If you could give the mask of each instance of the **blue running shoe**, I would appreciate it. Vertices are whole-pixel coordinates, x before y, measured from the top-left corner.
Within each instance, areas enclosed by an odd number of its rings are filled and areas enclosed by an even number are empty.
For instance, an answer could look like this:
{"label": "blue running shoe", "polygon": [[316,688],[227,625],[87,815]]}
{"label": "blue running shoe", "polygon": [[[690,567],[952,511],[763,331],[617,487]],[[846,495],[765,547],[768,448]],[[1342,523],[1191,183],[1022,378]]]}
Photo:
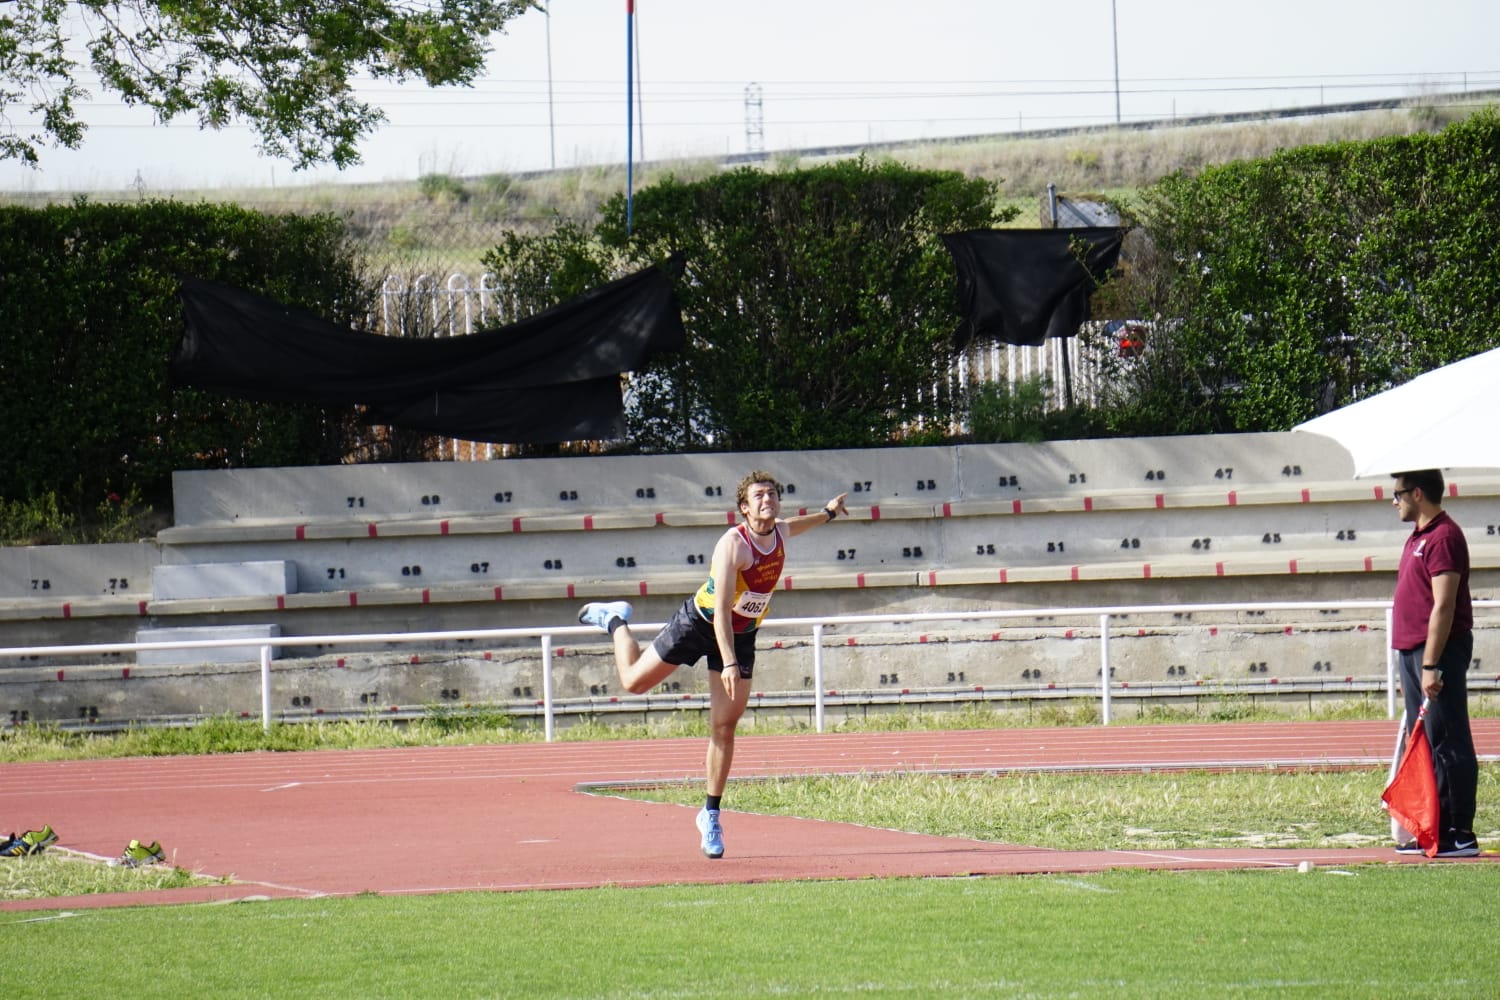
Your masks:
{"label": "blue running shoe", "polygon": [[697,815],[696,823],[701,835],[701,850],[708,859],[719,859],[723,857],[724,845],[719,810],[703,808]]}
{"label": "blue running shoe", "polygon": [[586,603],[579,612],[578,619],[580,623],[597,627],[608,632],[611,621],[617,618],[628,624],[633,608],[628,602],[620,601],[608,603]]}

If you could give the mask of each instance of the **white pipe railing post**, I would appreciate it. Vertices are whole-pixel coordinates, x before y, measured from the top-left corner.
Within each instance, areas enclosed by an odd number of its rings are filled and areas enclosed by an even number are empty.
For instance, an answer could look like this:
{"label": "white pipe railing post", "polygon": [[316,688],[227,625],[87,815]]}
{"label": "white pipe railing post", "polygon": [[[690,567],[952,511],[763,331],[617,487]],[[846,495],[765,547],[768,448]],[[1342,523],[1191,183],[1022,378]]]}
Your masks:
{"label": "white pipe railing post", "polygon": [[553,700],[552,656],[552,636],[549,632],[541,637],[542,677],[544,721],[544,738],[546,742],[553,742],[555,735],[555,726]]}
{"label": "white pipe railing post", "polygon": [[259,648],[261,696],[261,710],[263,731],[269,732],[271,727],[271,670],[272,648],[269,644],[262,644]]}
{"label": "white pipe railing post", "polygon": [[825,716],[823,646],[823,624],[819,623],[812,626],[813,646],[814,714],[815,730],[820,733],[824,732]]}
{"label": "white pipe railing post", "polygon": [[1109,614],[1103,612],[1099,615],[1100,637],[1101,710],[1102,724],[1107,725],[1111,723],[1111,671],[1109,651]]}
{"label": "white pipe railing post", "polygon": [[1394,611],[1392,607],[1385,610],[1387,685],[1387,702],[1388,718],[1394,719],[1396,715],[1396,696],[1398,672],[1398,656],[1391,644],[1390,639],[1393,633],[1393,625]]}

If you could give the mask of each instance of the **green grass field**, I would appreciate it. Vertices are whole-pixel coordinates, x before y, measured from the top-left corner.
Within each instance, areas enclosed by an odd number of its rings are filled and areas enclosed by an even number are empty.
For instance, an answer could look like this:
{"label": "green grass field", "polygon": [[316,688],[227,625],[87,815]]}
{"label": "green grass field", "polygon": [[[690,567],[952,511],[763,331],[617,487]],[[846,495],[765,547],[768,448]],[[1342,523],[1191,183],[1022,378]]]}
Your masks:
{"label": "green grass field", "polygon": [[11,1000],[48,997],[383,998],[436,997],[1097,997],[1493,997],[1500,978],[1500,953],[1490,940],[1500,925],[1500,867],[1490,862],[1434,865],[1181,874],[1121,871],[1097,875],[828,882],[379,898],[375,897],[0,915],[0,937],[7,949],[4,993]]}

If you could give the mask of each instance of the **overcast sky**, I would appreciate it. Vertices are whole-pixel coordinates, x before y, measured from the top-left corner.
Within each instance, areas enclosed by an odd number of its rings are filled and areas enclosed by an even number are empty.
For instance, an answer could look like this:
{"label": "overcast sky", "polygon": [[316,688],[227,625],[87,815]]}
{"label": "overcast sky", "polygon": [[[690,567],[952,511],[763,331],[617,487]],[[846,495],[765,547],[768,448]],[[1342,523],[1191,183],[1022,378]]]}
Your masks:
{"label": "overcast sky", "polygon": [[[768,150],[1107,123],[1123,121],[1419,94],[1431,90],[1500,89],[1500,4],[1493,0],[1265,0],[1231,5],[1213,0],[863,0],[636,0],[635,34],[638,46],[636,157],[655,159],[745,152],[753,142]],[[0,190],[146,190],[414,178],[429,173],[467,175],[626,161],[626,0],[553,0],[551,17],[530,11],[496,39],[488,73],[472,89],[364,86],[391,121],[362,146],[364,164],[339,172],[330,167],[300,172],[258,154],[248,128],[201,133],[191,122],[162,128],[100,90],[85,106],[90,128],[81,151],[44,149],[40,171],[0,161]]]}

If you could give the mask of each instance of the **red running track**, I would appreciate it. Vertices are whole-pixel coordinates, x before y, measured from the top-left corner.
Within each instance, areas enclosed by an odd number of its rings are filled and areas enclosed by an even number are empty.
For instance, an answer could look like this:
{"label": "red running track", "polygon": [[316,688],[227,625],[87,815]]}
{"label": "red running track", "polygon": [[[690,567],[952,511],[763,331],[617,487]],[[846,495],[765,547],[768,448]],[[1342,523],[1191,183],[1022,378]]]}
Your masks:
{"label": "red running track", "polygon": [[[0,769],[0,825],[9,831],[53,825],[61,847],[113,858],[131,838],[161,841],[172,863],[200,873],[233,877],[234,884],[152,892],[0,902],[0,910],[57,909],[287,896],[310,897],[372,891],[385,894],[897,876],[944,876],[1087,871],[1124,867],[1179,869],[1344,864],[1399,859],[1389,848],[1296,850],[1066,851],[905,833],[836,823],[735,813],[732,782],[725,815],[726,858],[710,862],[699,854],[692,809],[585,793],[580,785],[701,779],[704,739],[251,754],[3,765]],[[740,737],[734,774],[739,777],[820,773],[1066,769],[1130,769],[1387,764],[1395,743],[1395,724],[1388,722],[1299,722]],[[1476,744],[1485,758],[1500,752],[1500,719],[1475,720]]]}

